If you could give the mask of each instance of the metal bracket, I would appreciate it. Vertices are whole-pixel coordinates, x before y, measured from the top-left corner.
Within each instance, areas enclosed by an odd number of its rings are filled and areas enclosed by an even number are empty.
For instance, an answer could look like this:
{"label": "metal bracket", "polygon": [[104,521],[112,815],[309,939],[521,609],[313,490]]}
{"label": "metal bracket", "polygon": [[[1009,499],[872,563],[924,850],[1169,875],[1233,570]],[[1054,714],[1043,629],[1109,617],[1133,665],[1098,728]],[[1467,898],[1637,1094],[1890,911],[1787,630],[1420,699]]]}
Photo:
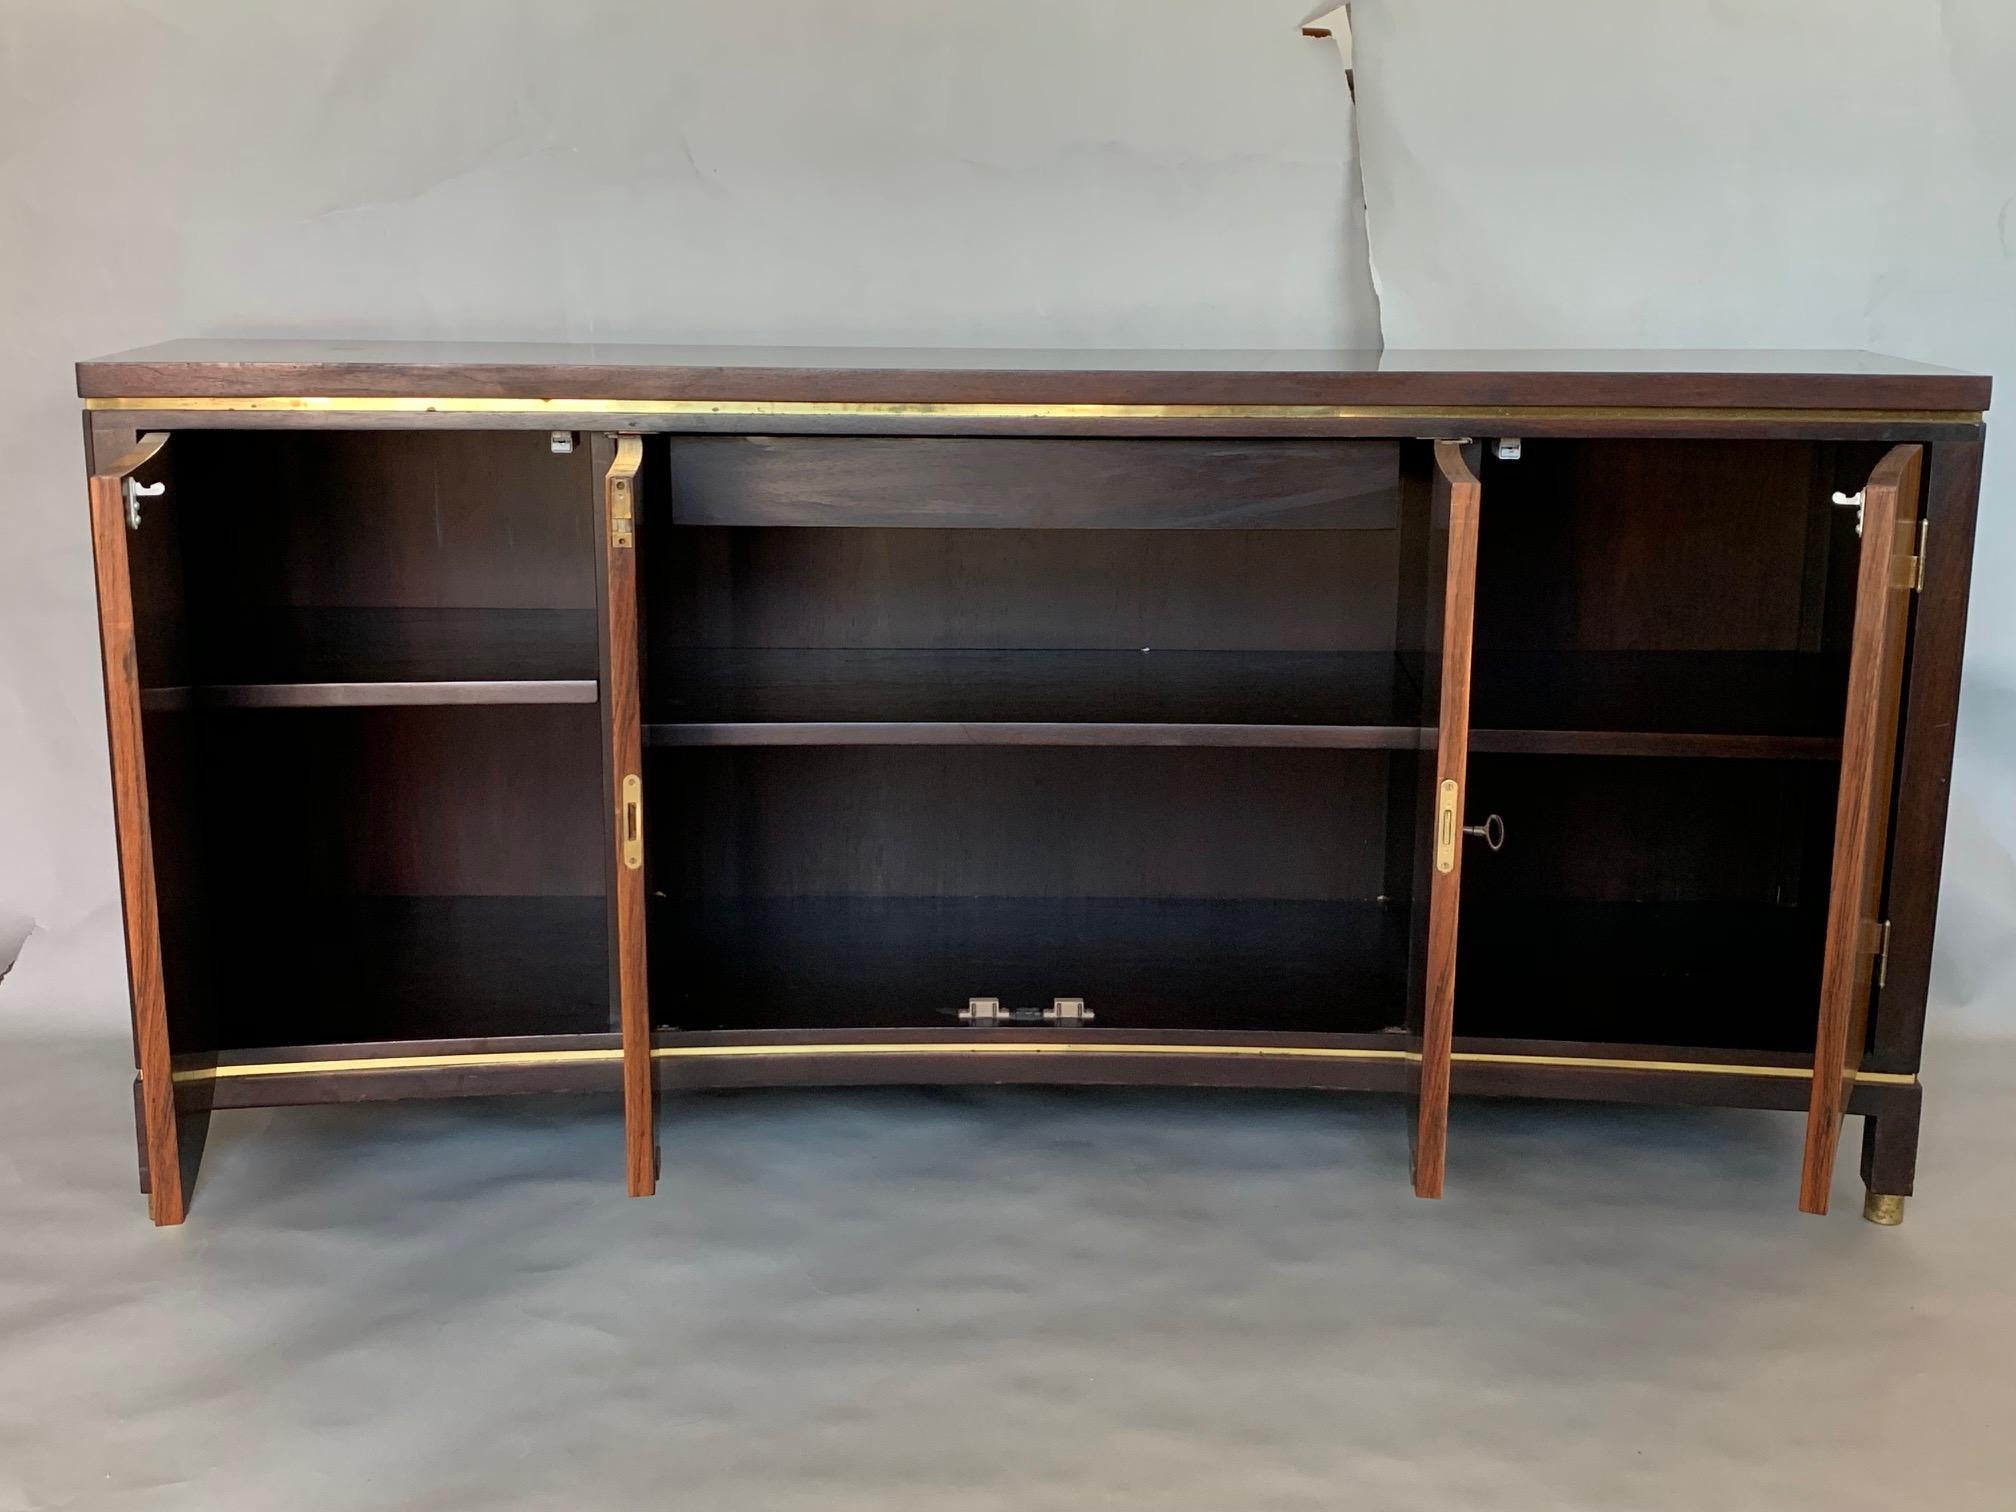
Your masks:
{"label": "metal bracket", "polygon": [[122,488],[125,504],[126,523],[129,529],[137,531],[141,524],[141,499],[161,497],[165,492],[166,483],[141,484],[136,477],[129,475],[123,479]]}
{"label": "metal bracket", "polygon": [[972,997],[958,1015],[962,1022],[976,1026],[1015,1024],[1034,1024],[1069,1027],[1093,1023],[1094,1015],[1082,998],[1055,998],[1049,1007],[1034,1009],[1006,1009],[1000,999],[991,997]]}

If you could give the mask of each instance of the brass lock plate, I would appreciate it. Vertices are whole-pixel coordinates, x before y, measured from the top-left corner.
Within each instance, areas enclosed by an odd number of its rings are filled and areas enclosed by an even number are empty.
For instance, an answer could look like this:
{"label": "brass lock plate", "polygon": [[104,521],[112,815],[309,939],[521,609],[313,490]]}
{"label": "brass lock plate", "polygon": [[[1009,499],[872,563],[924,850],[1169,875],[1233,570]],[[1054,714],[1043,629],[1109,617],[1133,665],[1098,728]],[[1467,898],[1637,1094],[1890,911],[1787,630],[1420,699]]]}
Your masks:
{"label": "brass lock plate", "polygon": [[1440,783],[1435,830],[1436,868],[1439,873],[1449,873],[1454,869],[1459,833],[1459,784],[1450,778]]}
{"label": "brass lock plate", "polygon": [[621,814],[621,854],[625,869],[640,870],[643,861],[641,776],[629,773],[623,780]]}

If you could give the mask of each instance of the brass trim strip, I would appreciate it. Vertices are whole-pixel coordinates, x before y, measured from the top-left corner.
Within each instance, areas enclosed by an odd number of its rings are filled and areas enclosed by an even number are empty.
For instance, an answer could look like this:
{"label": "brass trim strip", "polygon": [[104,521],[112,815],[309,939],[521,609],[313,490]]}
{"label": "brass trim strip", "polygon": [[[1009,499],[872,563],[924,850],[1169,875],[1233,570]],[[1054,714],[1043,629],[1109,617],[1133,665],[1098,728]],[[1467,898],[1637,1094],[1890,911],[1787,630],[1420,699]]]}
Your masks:
{"label": "brass trim strip", "polygon": [[178,411],[262,414],[375,414],[576,415],[752,418],[849,417],[875,419],[942,418],[1029,420],[1182,419],[1459,421],[1576,419],[1639,420],[1846,421],[1868,423],[1983,423],[1983,411],[1685,406],[1465,406],[1234,404],[1137,404],[867,401],[863,402],[801,401],[364,396],[90,397],[82,401],[86,411],[165,413]]}
{"label": "brass trim strip", "polygon": [[252,1063],[180,1069],[173,1073],[174,1082],[196,1082],[249,1077],[323,1074],[375,1070],[393,1071],[504,1066],[528,1066],[620,1062],[621,1047],[609,1048],[553,1051],[487,1052]]}
{"label": "brass trim strip", "polygon": [[[1003,1042],[969,1043],[939,1041],[825,1044],[654,1046],[652,1059],[830,1056],[1049,1055],[1278,1057],[1316,1060],[1403,1061],[1419,1057],[1409,1050],[1318,1046]],[[620,1062],[621,1047],[604,1049],[473,1053],[281,1062],[188,1068],[172,1073],[177,1083],[252,1077],[497,1066],[526,1066]],[[1752,1076],[1810,1081],[1811,1068],[1457,1051],[1452,1058],[1457,1063]],[[1856,1080],[1881,1085],[1912,1085],[1918,1079],[1912,1074],[1865,1072]]]}

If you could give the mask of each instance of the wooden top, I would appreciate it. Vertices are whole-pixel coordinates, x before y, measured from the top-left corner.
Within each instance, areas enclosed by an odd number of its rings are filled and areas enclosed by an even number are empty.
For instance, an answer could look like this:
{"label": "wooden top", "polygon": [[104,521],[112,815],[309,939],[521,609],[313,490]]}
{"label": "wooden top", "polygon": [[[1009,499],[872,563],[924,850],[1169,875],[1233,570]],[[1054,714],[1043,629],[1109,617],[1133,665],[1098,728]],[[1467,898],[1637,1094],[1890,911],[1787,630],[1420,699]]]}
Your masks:
{"label": "wooden top", "polygon": [[1323,350],[1067,350],[936,348],[819,348],[316,341],[202,340],[171,342],[78,364],[78,393],[87,399],[312,397],[763,401],[843,403],[1172,404],[1485,407],[1489,406],[1670,407],[1976,412],[1989,405],[1990,378],[1904,360],[1851,351]]}

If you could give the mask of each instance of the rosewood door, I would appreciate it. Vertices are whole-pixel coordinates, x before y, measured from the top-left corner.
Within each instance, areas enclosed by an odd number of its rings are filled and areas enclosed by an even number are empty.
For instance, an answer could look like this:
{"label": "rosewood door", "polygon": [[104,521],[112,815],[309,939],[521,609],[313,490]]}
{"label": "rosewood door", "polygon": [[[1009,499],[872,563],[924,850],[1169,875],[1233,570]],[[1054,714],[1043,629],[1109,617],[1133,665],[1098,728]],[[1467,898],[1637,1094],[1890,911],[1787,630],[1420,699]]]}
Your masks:
{"label": "rosewood door", "polygon": [[1879,963],[1886,945],[1881,906],[1910,605],[1921,574],[1920,505],[1923,447],[1903,444],[1886,454],[1862,490],[1861,537],[1813,1080],[1801,1186],[1801,1210],[1826,1213],[1841,1129],[1864,1048],[1872,996],[1880,987]]}
{"label": "rosewood door", "polygon": [[1437,441],[1408,447],[1403,460],[1399,650],[1404,667],[1419,686],[1422,735],[1407,805],[1396,811],[1405,874],[1393,881],[1411,907],[1408,976],[1412,1163],[1414,1191],[1425,1198],[1442,1194],[1449,1101],[1457,936],[1467,770],[1472,629],[1481,488],[1475,470],[1476,449],[1468,443]]}
{"label": "rosewood door", "polygon": [[594,443],[595,470],[601,479],[598,596],[600,603],[600,703],[603,716],[605,811],[608,821],[611,1000],[621,1032],[628,1192],[637,1197],[655,1192],[657,1161],[647,981],[641,718],[640,623],[636,538],[643,446],[640,435],[599,436]]}
{"label": "rosewood door", "polygon": [[[143,1174],[151,1215],[156,1224],[181,1224],[186,1214],[185,1168],[193,1168],[194,1146],[201,1141],[201,1117],[185,1132],[178,1123],[172,1071],[163,927],[150,799],[149,772],[142,682],[169,682],[177,670],[167,664],[179,658],[179,605],[169,601],[178,577],[162,552],[172,550],[172,533],[156,529],[142,542],[133,533],[165,489],[170,459],[167,434],[141,436],[96,437],[89,491],[119,869],[128,960]],[[158,794],[172,804],[175,793]]]}

